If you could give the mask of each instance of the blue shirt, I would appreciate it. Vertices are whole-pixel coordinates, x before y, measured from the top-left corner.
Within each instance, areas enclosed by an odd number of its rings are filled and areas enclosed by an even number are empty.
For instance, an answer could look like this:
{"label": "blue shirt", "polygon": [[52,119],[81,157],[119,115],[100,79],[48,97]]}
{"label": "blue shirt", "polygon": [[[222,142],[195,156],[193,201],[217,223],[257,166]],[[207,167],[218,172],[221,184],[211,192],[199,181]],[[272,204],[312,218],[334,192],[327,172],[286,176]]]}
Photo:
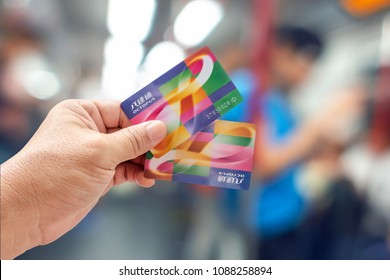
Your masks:
{"label": "blue shirt", "polygon": [[[306,204],[304,199],[298,190],[298,183],[297,178],[300,167],[300,163],[296,163],[275,175],[272,179],[262,181],[259,185],[253,192],[250,209],[250,226],[258,232],[264,237],[279,235],[297,226],[306,213]],[[260,114],[265,121],[266,129],[266,135],[263,135],[270,144],[275,145],[282,142],[287,139],[290,135],[296,131],[296,119],[284,94],[277,90],[271,90],[265,94],[259,102]],[[250,120],[249,111],[251,93],[253,93],[254,85],[253,78],[248,70],[240,70],[232,73],[231,77],[233,81],[243,97],[243,102],[224,115],[223,119],[227,120],[247,122]]]}
{"label": "blue shirt", "polygon": [[[296,163],[276,174],[272,179],[263,181],[260,188],[257,188],[251,206],[251,222],[255,229],[259,231],[263,237],[278,235],[296,227],[304,216],[306,211],[306,204],[304,199],[298,189],[298,181],[297,179],[300,167],[300,163]],[[273,145],[277,145],[284,141],[296,131],[296,120],[292,112],[285,96],[280,92],[276,90],[272,90],[265,95],[260,103],[260,109],[266,125],[266,140]]]}

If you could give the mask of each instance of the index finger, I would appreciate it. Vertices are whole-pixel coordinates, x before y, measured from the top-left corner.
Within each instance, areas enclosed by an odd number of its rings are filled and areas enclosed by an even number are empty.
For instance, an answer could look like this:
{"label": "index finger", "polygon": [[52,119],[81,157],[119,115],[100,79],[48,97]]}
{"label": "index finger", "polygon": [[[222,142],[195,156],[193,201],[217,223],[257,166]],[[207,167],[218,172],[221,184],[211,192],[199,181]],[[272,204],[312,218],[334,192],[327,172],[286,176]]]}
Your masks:
{"label": "index finger", "polygon": [[131,125],[131,124],[127,117],[124,113],[120,106],[120,101],[104,101],[98,100],[100,101],[90,101],[82,104],[89,112],[90,116],[94,119],[95,123],[102,122],[106,130],[106,131],[121,128],[125,128]]}

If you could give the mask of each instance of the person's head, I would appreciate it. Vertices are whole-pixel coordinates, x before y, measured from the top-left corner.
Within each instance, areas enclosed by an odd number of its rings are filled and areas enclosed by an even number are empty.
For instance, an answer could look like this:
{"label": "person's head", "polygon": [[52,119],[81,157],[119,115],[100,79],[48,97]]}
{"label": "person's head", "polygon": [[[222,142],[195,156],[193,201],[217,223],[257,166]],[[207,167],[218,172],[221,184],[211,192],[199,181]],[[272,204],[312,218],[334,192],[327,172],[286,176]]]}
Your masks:
{"label": "person's head", "polygon": [[277,29],[275,33],[274,41],[271,53],[271,71],[277,85],[286,89],[291,89],[305,81],[305,80],[312,69],[313,64],[319,57],[323,49],[322,39],[314,32],[302,27],[286,26],[282,26]]}

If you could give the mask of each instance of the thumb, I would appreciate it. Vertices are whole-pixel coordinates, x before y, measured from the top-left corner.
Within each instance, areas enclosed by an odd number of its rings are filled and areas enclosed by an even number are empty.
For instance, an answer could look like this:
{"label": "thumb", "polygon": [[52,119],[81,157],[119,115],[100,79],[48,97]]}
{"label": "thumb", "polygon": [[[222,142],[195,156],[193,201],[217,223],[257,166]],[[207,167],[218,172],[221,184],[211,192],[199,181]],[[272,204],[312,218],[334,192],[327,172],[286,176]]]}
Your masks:
{"label": "thumb", "polygon": [[112,150],[114,159],[117,164],[137,157],[145,153],[161,142],[166,135],[167,131],[166,125],[160,121],[149,121],[128,127],[107,135],[110,139],[109,140],[112,145]]}

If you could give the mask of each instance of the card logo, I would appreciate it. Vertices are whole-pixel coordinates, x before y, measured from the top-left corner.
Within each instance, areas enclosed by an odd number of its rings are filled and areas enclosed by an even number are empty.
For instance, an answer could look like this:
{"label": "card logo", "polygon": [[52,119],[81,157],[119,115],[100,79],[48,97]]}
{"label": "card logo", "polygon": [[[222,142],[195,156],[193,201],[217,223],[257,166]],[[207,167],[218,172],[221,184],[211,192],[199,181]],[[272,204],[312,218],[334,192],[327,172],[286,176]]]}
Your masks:
{"label": "card logo", "polygon": [[135,114],[153,102],[155,99],[150,91],[142,95],[137,99],[131,103],[131,109],[133,112]]}
{"label": "card logo", "polygon": [[229,173],[223,172],[219,172],[217,180],[220,182],[230,184],[235,184],[239,185],[243,182],[245,175],[243,174]]}

